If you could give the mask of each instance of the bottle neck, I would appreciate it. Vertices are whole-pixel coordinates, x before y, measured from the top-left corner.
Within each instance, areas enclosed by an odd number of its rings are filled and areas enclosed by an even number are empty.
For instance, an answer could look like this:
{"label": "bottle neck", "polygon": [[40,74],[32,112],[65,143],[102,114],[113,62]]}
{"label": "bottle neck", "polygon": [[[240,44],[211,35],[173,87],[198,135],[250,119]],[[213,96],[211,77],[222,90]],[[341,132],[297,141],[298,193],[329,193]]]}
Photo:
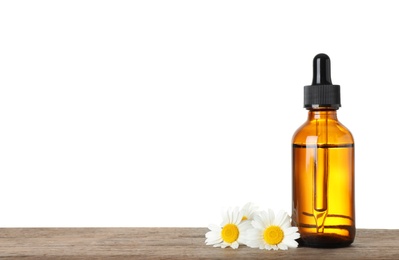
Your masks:
{"label": "bottle neck", "polygon": [[320,108],[316,109],[309,109],[308,114],[308,120],[316,120],[325,119],[334,120],[338,120],[337,115],[337,110],[335,109],[331,109]]}

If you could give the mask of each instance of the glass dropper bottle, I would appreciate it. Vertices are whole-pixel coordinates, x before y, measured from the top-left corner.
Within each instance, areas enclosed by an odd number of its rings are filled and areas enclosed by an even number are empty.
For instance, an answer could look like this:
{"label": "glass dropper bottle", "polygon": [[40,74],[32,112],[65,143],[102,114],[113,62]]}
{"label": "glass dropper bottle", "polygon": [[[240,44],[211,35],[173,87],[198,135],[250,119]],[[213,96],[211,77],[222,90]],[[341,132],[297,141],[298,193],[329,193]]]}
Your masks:
{"label": "glass dropper bottle", "polygon": [[320,53],[313,58],[313,84],[304,87],[304,106],[308,111],[308,119],[295,133],[292,140],[292,164],[293,184],[292,219],[293,225],[298,227],[301,237],[299,243],[304,246],[317,247],[341,247],[350,245],[354,241],[355,235],[354,174],[354,140],[350,131],[338,121],[337,111],[341,105],[340,98],[340,86],[331,84],[331,67],[330,58],[325,54]]}

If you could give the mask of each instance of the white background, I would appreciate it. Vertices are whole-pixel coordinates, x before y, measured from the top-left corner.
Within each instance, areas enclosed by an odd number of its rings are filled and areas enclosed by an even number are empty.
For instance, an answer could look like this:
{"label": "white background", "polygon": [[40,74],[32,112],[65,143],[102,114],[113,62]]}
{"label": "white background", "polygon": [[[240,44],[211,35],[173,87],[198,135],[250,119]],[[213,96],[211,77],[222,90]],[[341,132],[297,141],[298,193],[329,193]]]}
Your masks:
{"label": "white background", "polygon": [[354,134],[356,147],[356,219],[358,228],[399,228],[397,200],[399,196],[398,180],[398,81],[399,69],[398,4],[394,1],[88,1],[0,1],[0,227],[101,226],[206,226],[220,221],[220,210],[252,201],[263,209],[285,210],[291,214],[291,139],[294,132],[306,119],[308,113],[303,107],[303,86],[311,83],[313,57],[322,51],[331,57],[333,83],[341,85],[342,108],[338,112],[339,119]]}

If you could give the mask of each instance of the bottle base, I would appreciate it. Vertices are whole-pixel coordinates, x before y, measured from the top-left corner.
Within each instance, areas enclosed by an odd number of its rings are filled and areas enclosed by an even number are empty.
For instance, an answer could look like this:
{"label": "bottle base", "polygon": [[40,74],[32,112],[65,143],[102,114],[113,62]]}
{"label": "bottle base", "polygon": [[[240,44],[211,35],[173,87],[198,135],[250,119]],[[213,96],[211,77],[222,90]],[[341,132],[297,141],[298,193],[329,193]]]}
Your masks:
{"label": "bottle base", "polygon": [[345,247],[350,246],[353,242],[355,240],[349,237],[346,237],[335,234],[320,233],[318,234],[301,234],[301,237],[297,240],[299,244],[299,246],[304,247],[328,248],[334,248]]}

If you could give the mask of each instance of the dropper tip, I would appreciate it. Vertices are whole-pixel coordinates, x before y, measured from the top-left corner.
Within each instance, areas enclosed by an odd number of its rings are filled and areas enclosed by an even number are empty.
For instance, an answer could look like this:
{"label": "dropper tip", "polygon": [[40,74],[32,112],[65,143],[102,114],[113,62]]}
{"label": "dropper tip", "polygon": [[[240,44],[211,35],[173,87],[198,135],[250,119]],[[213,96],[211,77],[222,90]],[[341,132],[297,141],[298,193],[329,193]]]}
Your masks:
{"label": "dropper tip", "polygon": [[329,59],[329,56],[327,54],[323,53],[321,53],[317,54],[314,58],[315,59],[322,58]]}
{"label": "dropper tip", "polygon": [[312,85],[332,85],[331,74],[331,70],[330,59],[328,55],[323,53],[319,53],[314,57],[313,62],[313,80]]}

